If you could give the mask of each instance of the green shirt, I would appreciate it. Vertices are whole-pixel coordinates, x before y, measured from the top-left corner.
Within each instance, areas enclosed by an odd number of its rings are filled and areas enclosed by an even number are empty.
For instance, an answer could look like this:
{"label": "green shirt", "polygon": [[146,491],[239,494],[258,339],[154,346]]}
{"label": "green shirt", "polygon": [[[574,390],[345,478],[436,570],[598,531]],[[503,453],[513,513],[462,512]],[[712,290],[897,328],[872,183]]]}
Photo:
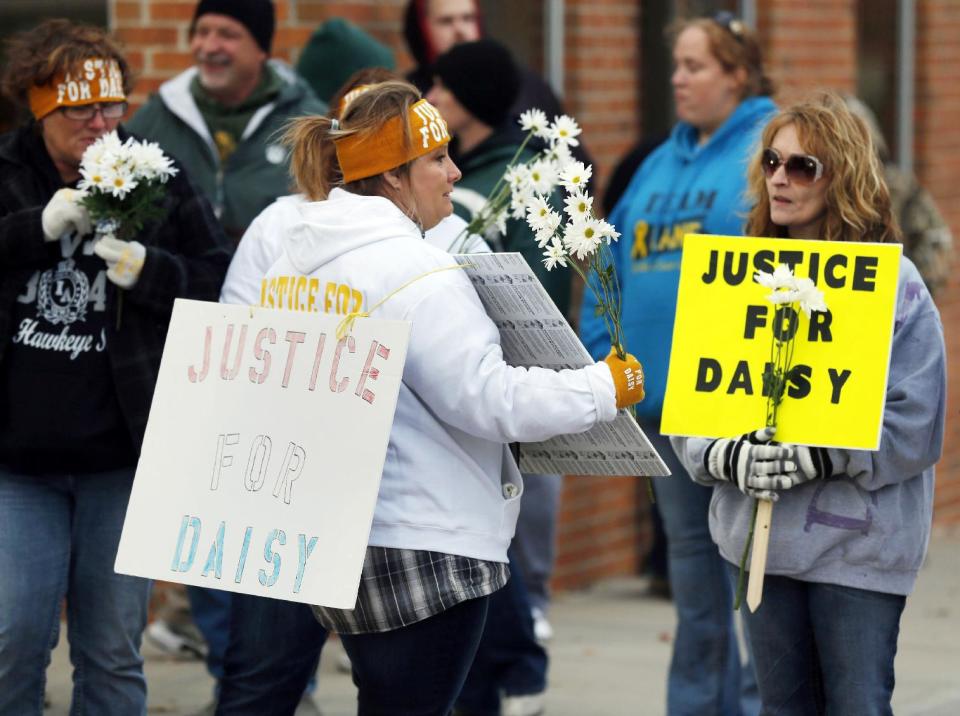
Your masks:
{"label": "green shirt", "polygon": [[266,63],[260,81],[251,94],[238,105],[227,106],[209,95],[200,82],[199,73],[190,82],[190,91],[200,112],[204,119],[217,146],[221,162],[225,162],[234,151],[254,113],[261,107],[277,97],[285,84],[278,74]]}

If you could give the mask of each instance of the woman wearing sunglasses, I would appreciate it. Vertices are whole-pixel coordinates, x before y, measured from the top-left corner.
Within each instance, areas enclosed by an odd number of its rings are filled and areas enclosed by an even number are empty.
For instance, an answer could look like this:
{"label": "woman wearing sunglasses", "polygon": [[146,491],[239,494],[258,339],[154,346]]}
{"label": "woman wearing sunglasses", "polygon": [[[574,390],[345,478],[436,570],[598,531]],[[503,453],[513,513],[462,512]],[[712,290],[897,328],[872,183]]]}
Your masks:
{"label": "woman wearing sunglasses", "polygon": [[[939,314],[914,264],[902,257],[882,433],[878,452],[768,443],[769,433],[718,440],[673,438],[673,443],[696,481],[716,485],[710,513],[710,529],[732,573],[742,553],[756,490],[765,491],[778,502],[771,535],[762,603],[756,612],[742,611],[754,656],[764,713],[815,714],[890,714],[900,616],[925,554],[931,524],[934,469],[942,448],[946,389],[944,340]],[[749,187],[757,202],[748,216],[749,235],[837,241],[891,242],[900,240],[887,188],[866,124],[852,115],[839,96],[827,94],[781,111],[763,131],[762,148],[749,170]],[[787,461],[784,474],[769,478],[747,463],[766,457]],[[728,460],[737,450],[746,460]]]}
{"label": "woman wearing sunglasses", "polygon": [[[742,670],[732,610],[732,585],[707,528],[710,491],[691,481],[659,430],[675,313],[683,235],[690,233],[741,235],[747,206],[744,197],[746,167],[752,145],[775,107],[769,96],[772,85],[764,74],[757,37],[728,12],[710,18],[684,19],[670,29],[674,62],[672,81],[678,122],[668,139],[645,159],[609,217],[624,237],[614,248],[616,270],[622,288],[626,345],[639,356],[646,372],[647,399],[636,409],[641,425],[671,469],[672,478],[652,481],[668,541],[668,570],[678,622],[668,680],[667,714],[727,715],[756,713],[756,703],[742,702],[741,693],[750,694],[753,681],[749,668]],[[595,303],[588,294],[581,312],[581,331],[585,345],[599,359],[606,350],[604,321],[595,314]]]}

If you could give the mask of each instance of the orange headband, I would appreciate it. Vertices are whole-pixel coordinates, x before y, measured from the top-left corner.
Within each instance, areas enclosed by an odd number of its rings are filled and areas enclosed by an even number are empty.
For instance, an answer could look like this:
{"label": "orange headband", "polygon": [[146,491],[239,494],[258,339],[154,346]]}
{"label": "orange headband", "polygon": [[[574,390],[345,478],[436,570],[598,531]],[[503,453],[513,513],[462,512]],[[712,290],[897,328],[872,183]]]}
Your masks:
{"label": "orange headband", "polygon": [[103,102],[121,102],[126,100],[123,88],[123,76],[116,59],[91,58],[84,61],[80,72],[75,74],[69,72],[56,74],[48,85],[29,87],[28,98],[31,112],[38,121],[60,107],[69,106],[79,106]]}
{"label": "orange headband", "polygon": [[376,133],[371,135],[351,135],[335,140],[336,152],[345,183],[377,175],[405,164],[448,143],[450,139],[446,124],[438,110],[423,98],[411,106],[407,117],[411,138],[410,147],[405,146],[401,116],[394,117],[384,123]]}
{"label": "orange headband", "polygon": [[349,104],[359,96],[372,89],[375,85],[373,84],[363,84],[356,87],[344,95],[341,100],[338,113],[338,116],[342,117]]}

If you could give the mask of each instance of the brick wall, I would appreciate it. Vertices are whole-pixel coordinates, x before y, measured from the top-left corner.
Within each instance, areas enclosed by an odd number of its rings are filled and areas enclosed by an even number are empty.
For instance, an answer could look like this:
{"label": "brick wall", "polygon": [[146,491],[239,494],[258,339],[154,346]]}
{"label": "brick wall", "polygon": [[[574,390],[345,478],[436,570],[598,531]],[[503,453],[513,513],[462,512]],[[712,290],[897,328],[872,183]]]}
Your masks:
{"label": "brick wall", "polygon": [[[191,65],[188,31],[197,0],[109,0],[109,23],[128,49],[128,56],[138,76],[131,103],[135,109],[163,82]],[[296,62],[300,50],[316,27],[329,17],[344,17],[360,25],[373,36],[393,49],[402,70],[412,64],[401,35],[404,0],[348,0],[341,2],[326,0],[275,0],[277,15],[276,33],[273,40],[272,55],[292,63]]]}
{"label": "brick wall", "polygon": [[829,87],[839,91],[854,93],[856,89],[856,3],[852,0],[809,0],[803,3],[792,0],[759,0],[758,5],[758,29],[769,73],[775,81],[778,88],[777,100],[788,102],[804,92],[817,87]]}
{"label": "brick wall", "polygon": [[[952,229],[956,245],[960,251],[960,40],[960,4],[954,0],[920,0],[917,4],[917,59],[915,115],[915,164],[920,181],[932,194]],[[960,382],[952,380],[948,389],[948,414],[944,456],[939,466],[934,513],[935,526],[943,529],[960,527],[960,417],[956,408],[960,403]],[[956,376],[960,371],[960,284],[954,279],[942,297],[938,298],[946,337],[948,356],[948,376]]]}
{"label": "brick wall", "polygon": [[[605,187],[610,172],[620,157],[632,146],[640,130],[639,27],[641,10],[637,2],[630,0],[568,0],[565,5],[565,108],[581,123],[584,138],[594,161],[595,188]],[[645,490],[637,480],[588,477],[567,477],[565,481],[561,512],[555,585],[559,588],[582,586],[605,576],[636,572],[642,561],[643,547],[649,543],[649,514]]]}
{"label": "brick wall", "polygon": [[567,0],[565,22],[565,89],[566,109],[581,123],[595,166],[596,186],[605,187],[608,175],[617,161],[632,145],[639,131],[640,91],[638,76],[640,50],[639,43],[640,4],[633,0]]}

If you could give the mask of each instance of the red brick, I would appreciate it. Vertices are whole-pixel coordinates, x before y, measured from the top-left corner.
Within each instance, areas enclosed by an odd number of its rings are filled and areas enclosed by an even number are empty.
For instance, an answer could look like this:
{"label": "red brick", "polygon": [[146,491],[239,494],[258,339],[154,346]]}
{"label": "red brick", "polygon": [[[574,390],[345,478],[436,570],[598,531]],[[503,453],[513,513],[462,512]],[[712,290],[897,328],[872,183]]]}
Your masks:
{"label": "red brick", "polygon": [[179,36],[179,30],[175,28],[137,27],[125,27],[117,29],[116,34],[119,39],[129,47],[156,45],[174,47],[177,43]]}
{"label": "red brick", "polygon": [[149,14],[151,20],[160,21],[176,21],[186,25],[192,20],[196,7],[196,3],[190,3],[172,2],[168,0],[164,2],[149,2]]}
{"label": "red brick", "polygon": [[131,24],[142,21],[143,13],[142,15],[143,5],[139,0],[121,0],[113,3],[113,16],[119,24]]}

